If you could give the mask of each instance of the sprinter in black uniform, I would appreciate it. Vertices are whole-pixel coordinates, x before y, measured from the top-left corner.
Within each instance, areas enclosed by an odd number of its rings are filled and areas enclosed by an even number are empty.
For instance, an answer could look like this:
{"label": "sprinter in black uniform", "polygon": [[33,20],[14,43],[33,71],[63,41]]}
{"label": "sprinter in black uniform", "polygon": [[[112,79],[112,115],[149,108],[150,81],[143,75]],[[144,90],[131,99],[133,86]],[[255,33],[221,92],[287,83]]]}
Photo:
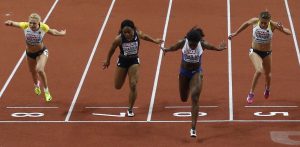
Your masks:
{"label": "sprinter in black uniform", "polygon": [[118,36],[115,38],[109,51],[106,59],[103,64],[103,69],[107,69],[110,64],[110,61],[112,56],[114,53],[116,48],[119,46],[120,50],[120,53],[118,61],[117,66],[115,77],[115,88],[117,89],[121,89],[125,81],[126,77],[128,73],[130,89],[129,100],[129,104],[127,112],[127,116],[132,117],[134,116],[133,109],[134,104],[137,96],[137,88],[139,63],[139,59],[138,55],[140,40],[138,39],[141,39],[152,42],[158,44],[160,44],[164,41],[161,39],[153,39],[153,38],[137,29],[134,24],[133,21],[126,19],[121,23],[121,27]]}

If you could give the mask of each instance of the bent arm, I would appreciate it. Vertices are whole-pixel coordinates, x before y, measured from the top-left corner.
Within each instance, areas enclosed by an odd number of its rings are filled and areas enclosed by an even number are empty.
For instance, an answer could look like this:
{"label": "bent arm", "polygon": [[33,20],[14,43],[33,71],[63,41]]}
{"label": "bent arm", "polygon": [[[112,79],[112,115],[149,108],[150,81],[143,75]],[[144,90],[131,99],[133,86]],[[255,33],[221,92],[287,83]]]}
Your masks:
{"label": "bent arm", "polygon": [[121,37],[119,34],[115,39],[112,44],[105,60],[104,61],[103,65],[103,69],[108,68],[108,67],[110,64],[111,57],[112,57],[116,49],[121,43]]}
{"label": "bent arm", "polygon": [[201,44],[203,47],[204,48],[208,50],[222,51],[223,50],[227,48],[226,45],[226,43],[224,41],[220,43],[222,44],[219,45],[219,47],[215,47],[215,46],[210,44],[206,41],[203,40],[201,43]]}
{"label": "bent arm", "polygon": [[236,36],[241,32],[246,29],[249,25],[252,25],[258,22],[260,20],[257,18],[252,18],[248,20],[243,23],[235,32],[231,34],[228,38],[231,39]]}
{"label": "bent arm", "polygon": [[48,33],[54,36],[62,36],[66,35],[66,30],[63,30],[59,31],[55,29],[50,29],[49,28]]}
{"label": "bent arm", "polygon": [[146,34],[141,31],[137,31],[140,38],[146,41],[148,41],[156,44],[160,44],[164,41],[161,39],[157,38],[155,39],[150,36]]}
{"label": "bent arm", "polygon": [[277,29],[287,35],[291,35],[292,34],[290,30],[282,25],[281,23],[277,22],[275,22],[271,20],[272,21],[270,21],[272,26],[273,26],[274,29]]}
{"label": "bent arm", "polygon": [[161,49],[165,52],[173,51],[177,51],[179,49],[183,48],[183,47],[185,43],[185,39],[181,39],[183,40],[179,40],[176,44],[172,45],[168,48],[163,48]]}

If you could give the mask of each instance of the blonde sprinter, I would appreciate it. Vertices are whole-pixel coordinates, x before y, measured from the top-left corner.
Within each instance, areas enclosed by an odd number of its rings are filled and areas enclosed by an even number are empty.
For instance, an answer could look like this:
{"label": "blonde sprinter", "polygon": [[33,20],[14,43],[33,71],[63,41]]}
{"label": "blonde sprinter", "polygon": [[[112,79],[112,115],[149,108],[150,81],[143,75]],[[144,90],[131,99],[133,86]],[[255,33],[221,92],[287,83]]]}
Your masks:
{"label": "blonde sprinter", "polygon": [[43,38],[46,33],[56,36],[62,36],[66,34],[66,30],[57,31],[56,29],[48,28],[50,27],[46,24],[41,22],[41,18],[37,13],[34,13],[30,14],[28,22],[17,22],[10,20],[5,21],[5,25],[23,29],[23,30],[25,34],[25,39],[27,47],[26,49],[27,61],[33,80],[34,84],[34,92],[38,95],[42,94],[41,93],[40,84],[39,78],[40,78],[44,87],[45,100],[47,101],[51,101],[52,97],[49,91],[48,86],[47,77],[44,69],[48,58],[48,50],[44,44],[43,42]]}

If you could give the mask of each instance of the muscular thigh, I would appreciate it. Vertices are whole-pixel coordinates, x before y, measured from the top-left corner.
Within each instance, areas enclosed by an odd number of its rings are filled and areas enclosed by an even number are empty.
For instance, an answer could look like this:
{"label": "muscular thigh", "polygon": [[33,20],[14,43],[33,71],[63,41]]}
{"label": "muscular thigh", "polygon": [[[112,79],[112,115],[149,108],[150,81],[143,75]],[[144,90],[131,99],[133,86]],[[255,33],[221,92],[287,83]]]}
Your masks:
{"label": "muscular thigh", "polygon": [[190,85],[192,92],[200,92],[202,88],[203,80],[203,75],[200,71],[199,73],[197,73],[193,76],[191,80]]}
{"label": "muscular thigh", "polygon": [[135,64],[131,66],[130,66],[128,70],[129,81],[131,85],[131,83],[137,83],[138,82],[139,74],[138,70],[139,66],[139,64]]}
{"label": "muscular thigh", "polygon": [[35,71],[36,65],[37,63],[35,59],[31,59],[30,57],[26,57],[28,65],[30,71],[33,72]]}
{"label": "muscular thigh", "polygon": [[262,60],[260,56],[254,52],[250,52],[249,55],[250,59],[254,66],[256,70],[257,71],[261,71],[262,73],[263,69],[262,64]]}
{"label": "muscular thigh", "polygon": [[190,85],[190,78],[187,77],[182,75],[179,75],[179,85],[180,95],[182,99],[187,99],[189,95]]}
{"label": "muscular thigh", "polygon": [[115,87],[117,88],[121,88],[126,78],[127,74],[127,70],[126,68],[118,67],[117,66],[115,73]]}
{"label": "muscular thigh", "polygon": [[270,55],[266,56],[263,60],[263,67],[266,74],[272,73],[271,72],[272,59],[272,55]]}
{"label": "muscular thigh", "polygon": [[47,62],[48,56],[47,56],[44,54],[41,55],[36,58],[37,66],[36,64],[36,69],[44,69]]}

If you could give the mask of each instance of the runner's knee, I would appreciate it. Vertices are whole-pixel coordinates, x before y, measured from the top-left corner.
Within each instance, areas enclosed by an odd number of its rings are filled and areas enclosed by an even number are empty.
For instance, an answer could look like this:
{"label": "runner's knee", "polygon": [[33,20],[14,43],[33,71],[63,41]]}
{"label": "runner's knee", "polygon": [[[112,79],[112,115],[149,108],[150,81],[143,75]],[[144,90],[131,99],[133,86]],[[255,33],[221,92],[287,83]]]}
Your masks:
{"label": "runner's knee", "polygon": [[40,67],[37,67],[36,70],[37,73],[44,73],[44,68]]}
{"label": "runner's knee", "polygon": [[132,80],[131,82],[130,80],[130,89],[132,90],[136,90],[137,85],[137,81],[136,80]]}
{"label": "runner's knee", "polygon": [[271,78],[272,74],[270,73],[265,73],[265,76],[269,78]]}

